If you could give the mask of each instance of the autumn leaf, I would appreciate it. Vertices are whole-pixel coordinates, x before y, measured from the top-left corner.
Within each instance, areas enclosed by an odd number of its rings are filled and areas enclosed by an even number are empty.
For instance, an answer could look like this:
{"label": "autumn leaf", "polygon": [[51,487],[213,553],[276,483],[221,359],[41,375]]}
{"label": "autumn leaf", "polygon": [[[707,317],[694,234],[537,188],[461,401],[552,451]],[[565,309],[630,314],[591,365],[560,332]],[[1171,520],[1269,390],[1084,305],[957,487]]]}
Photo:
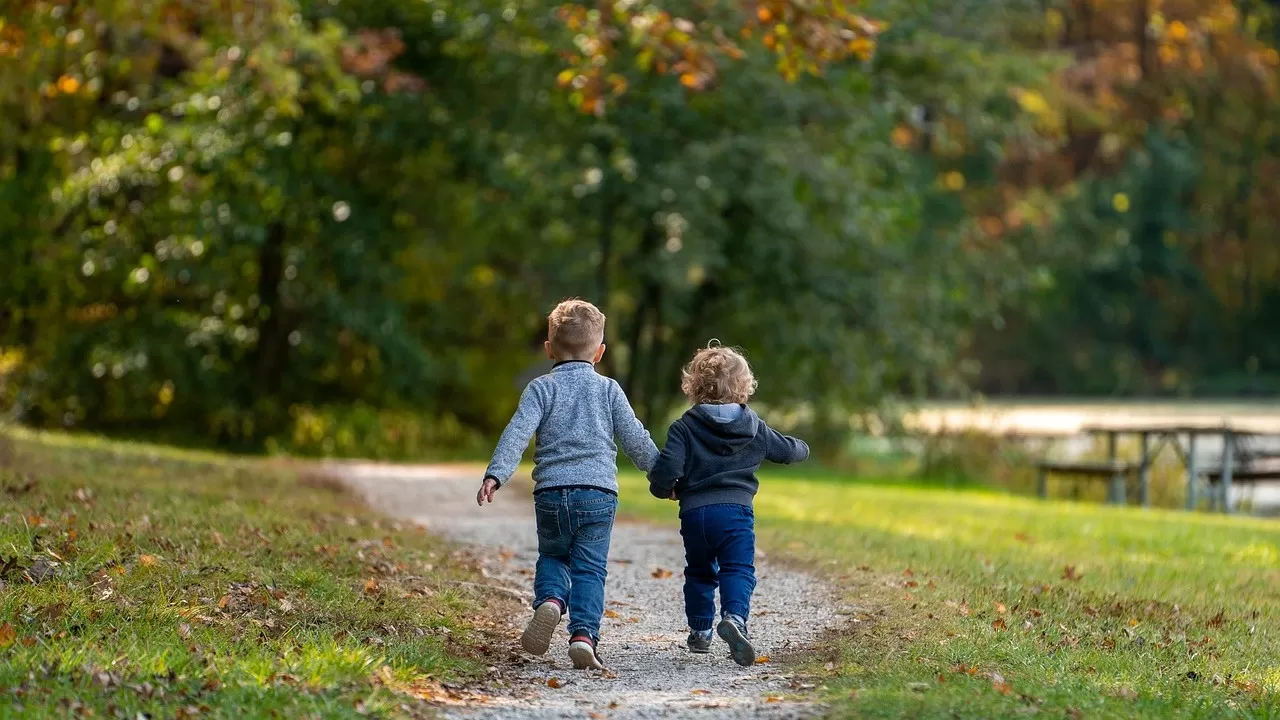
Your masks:
{"label": "autumn leaf", "polygon": [[1007,606],[1002,603],[998,602],[995,605],[996,612],[1001,615],[1007,614]]}
{"label": "autumn leaf", "polygon": [[370,578],[365,584],[363,588],[363,593],[367,595],[377,594],[381,589],[376,579]]}
{"label": "autumn leaf", "polygon": [[554,689],[563,688],[564,684],[559,678],[551,677],[546,682],[547,687]]}
{"label": "autumn leaf", "polygon": [[652,570],[651,577],[655,579],[666,579],[672,577],[673,575],[672,571],[659,567]]}
{"label": "autumn leaf", "polygon": [[992,624],[993,629],[997,631],[1002,631],[1007,629],[1007,623],[1003,617],[998,617]]}
{"label": "autumn leaf", "polygon": [[1221,628],[1225,623],[1225,613],[1221,611],[1207,621],[1206,625],[1210,628]]}
{"label": "autumn leaf", "polygon": [[1078,572],[1076,566],[1072,565],[1066,565],[1063,570],[1062,579],[1070,581],[1079,581],[1083,576],[1083,574]]}
{"label": "autumn leaf", "polygon": [[696,695],[709,695],[711,691],[703,689],[695,689],[691,691],[691,694]]}
{"label": "autumn leaf", "polygon": [[768,655],[763,655],[756,658],[755,664],[765,664],[769,663],[771,659]]}
{"label": "autumn leaf", "polygon": [[611,619],[616,619],[620,617],[616,611],[612,610],[607,610],[604,612],[604,616]]}
{"label": "autumn leaf", "polygon": [[6,622],[0,625],[0,649],[6,648],[14,643],[16,639],[16,629],[10,623]]}
{"label": "autumn leaf", "polygon": [[782,702],[783,698],[779,696],[775,695],[770,695],[765,698],[765,703],[777,703]]}
{"label": "autumn leaf", "polygon": [[223,595],[219,600],[217,604],[218,609],[225,609],[229,607],[230,601],[230,594],[226,595]]}
{"label": "autumn leaf", "polygon": [[145,567],[153,567],[158,563],[157,559],[154,555],[144,554],[138,557],[139,564]]}

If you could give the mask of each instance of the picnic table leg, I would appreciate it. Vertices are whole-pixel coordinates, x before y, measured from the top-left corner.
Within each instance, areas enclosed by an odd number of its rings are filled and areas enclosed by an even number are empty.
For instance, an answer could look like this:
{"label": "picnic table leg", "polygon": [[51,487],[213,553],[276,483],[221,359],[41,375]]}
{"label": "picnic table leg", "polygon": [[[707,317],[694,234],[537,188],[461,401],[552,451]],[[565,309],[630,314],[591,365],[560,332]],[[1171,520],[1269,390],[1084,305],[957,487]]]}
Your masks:
{"label": "picnic table leg", "polygon": [[1221,478],[1221,509],[1226,514],[1231,514],[1231,495],[1235,439],[1233,432],[1228,429],[1224,434],[1224,449],[1222,459],[1223,464]]}
{"label": "picnic table leg", "polygon": [[1149,433],[1143,432],[1140,437],[1141,445],[1141,456],[1139,472],[1139,496],[1140,504],[1144,507],[1149,507],[1150,503],[1149,493],[1150,475],[1150,465],[1151,461],[1149,443],[1150,438]]}
{"label": "picnic table leg", "polygon": [[1195,510],[1197,506],[1197,498],[1196,494],[1197,490],[1196,445],[1197,434],[1194,432],[1189,433],[1187,457],[1186,462],[1187,479],[1186,498],[1186,504],[1187,510]]}
{"label": "picnic table leg", "polygon": [[[1108,495],[1109,495],[1108,501],[1113,504],[1123,504],[1125,501],[1124,474],[1113,469]],[[1117,461],[1117,433],[1113,432],[1107,433],[1108,441],[1108,461],[1114,465]]]}

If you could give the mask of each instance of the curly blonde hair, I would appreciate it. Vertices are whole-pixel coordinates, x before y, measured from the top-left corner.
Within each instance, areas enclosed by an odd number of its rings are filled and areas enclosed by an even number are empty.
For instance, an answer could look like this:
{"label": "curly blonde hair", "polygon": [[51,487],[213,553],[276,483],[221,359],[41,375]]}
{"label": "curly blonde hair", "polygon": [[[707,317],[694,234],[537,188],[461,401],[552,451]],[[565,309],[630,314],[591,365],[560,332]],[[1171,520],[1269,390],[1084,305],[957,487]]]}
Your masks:
{"label": "curly blonde hair", "polygon": [[691,404],[733,404],[746,403],[757,389],[757,382],[745,357],[735,349],[721,346],[715,340],[707,347],[698,351],[690,362],[682,370],[681,388]]}
{"label": "curly blonde hair", "polygon": [[548,316],[548,341],[557,360],[590,360],[604,340],[605,316],[596,306],[589,302],[574,298],[559,303]]}

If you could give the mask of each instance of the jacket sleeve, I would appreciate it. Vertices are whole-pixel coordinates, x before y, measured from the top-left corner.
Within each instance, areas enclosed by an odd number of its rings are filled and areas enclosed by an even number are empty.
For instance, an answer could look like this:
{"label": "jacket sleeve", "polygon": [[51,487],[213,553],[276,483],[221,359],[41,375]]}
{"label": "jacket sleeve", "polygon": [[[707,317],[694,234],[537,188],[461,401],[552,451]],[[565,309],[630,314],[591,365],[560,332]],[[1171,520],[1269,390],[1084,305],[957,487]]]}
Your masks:
{"label": "jacket sleeve", "polygon": [[615,381],[611,395],[613,430],[621,449],[632,461],[639,470],[647,472],[651,469],[658,455],[658,450],[649,432],[638,419],[623,390]]}
{"label": "jacket sleeve", "polygon": [[782,464],[790,464],[804,461],[808,458],[810,453],[809,448],[805,442],[796,438],[784,435],[766,425],[765,429],[766,441],[766,459],[772,462]]}
{"label": "jacket sleeve", "polygon": [[669,427],[666,443],[648,475],[651,494],[661,499],[669,498],[676,484],[683,477],[686,457],[686,440],[678,420]]}
{"label": "jacket sleeve", "polygon": [[532,383],[524,389],[513,416],[504,430],[498,442],[484,476],[494,478],[500,486],[505,484],[515,472],[523,455],[541,423],[543,412],[540,396]]}

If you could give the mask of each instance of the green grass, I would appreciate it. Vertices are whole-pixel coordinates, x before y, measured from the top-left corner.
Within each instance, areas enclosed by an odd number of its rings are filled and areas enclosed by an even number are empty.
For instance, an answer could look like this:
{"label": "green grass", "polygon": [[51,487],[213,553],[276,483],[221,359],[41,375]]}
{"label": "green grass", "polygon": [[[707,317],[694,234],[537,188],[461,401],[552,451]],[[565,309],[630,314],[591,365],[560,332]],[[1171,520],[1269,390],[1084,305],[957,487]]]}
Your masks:
{"label": "green grass", "polygon": [[[855,611],[822,656],[803,665],[832,702],[832,717],[999,717],[1037,713],[1050,717],[1280,717],[1280,525],[1273,521],[1067,503],[1049,503],[982,491],[957,492],[892,484],[876,485],[818,474],[813,480],[794,470],[764,475],[756,509],[760,543],[770,554],[816,569],[832,579]],[[665,522],[675,522],[676,505],[648,497],[640,476],[622,477],[624,512]]]}
{"label": "green grass", "polygon": [[425,701],[442,692],[438,681],[473,676],[481,662],[474,648],[483,640],[474,620],[483,601],[455,581],[471,577],[443,543],[413,526],[397,523],[369,511],[329,479],[293,472],[284,464],[225,459],[216,455],[59,436],[0,436],[0,717],[135,716],[270,717],[416,716],[431,713]]}

